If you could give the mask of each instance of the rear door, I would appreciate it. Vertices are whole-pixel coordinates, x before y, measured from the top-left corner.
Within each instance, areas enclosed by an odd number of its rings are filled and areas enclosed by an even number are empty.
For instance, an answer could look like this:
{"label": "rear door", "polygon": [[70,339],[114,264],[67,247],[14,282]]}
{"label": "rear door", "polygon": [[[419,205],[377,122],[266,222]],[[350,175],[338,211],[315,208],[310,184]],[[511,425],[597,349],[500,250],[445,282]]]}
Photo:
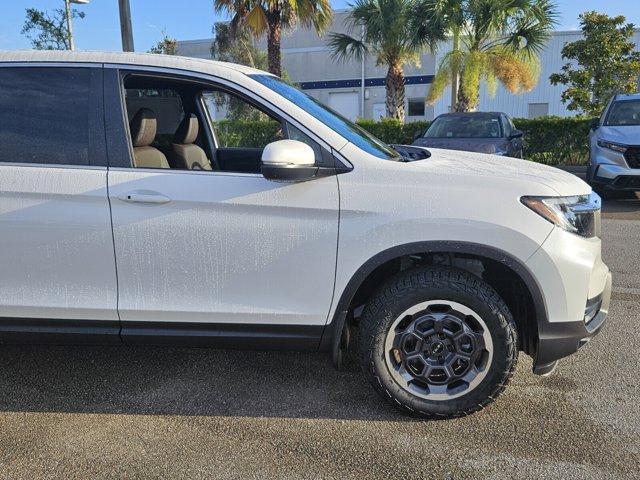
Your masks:
{"label": "rear door", "polygon": [[[260,174],[258,162],[261,149],[268,142],[282,137],[282,129],[261,124],[263,115],[229,101],[222,110],[241,109],[233,123],[217,123],[218,131],[209,127],[209,119],[220,117],[208,109],[203,94],[199,103],[201,110],[194,112],[190,101],[182,97],[182,110],[187,114],[197,113],[200,123],[200,134],[197,142],[213,153],[213,171],[132,168],[129,134],[125,124],[120,127],[127,146],[110,148],[109,192],[111,203],[119,285],[119,311],[122,322],[122,336],[125,341],[133,342],[155,337],[154,341],[185,339],[214,343],[219,339],[237,344],[253,343],[301,348],[317,347],[332,301],[338,230],[338,187],[335,175],[296,184],[268,181]],[[125,99],[131,96],[114,71],[106,70],[113,105],[106,110],[115,112],[122,107],[140,108]],[[188,80],[171,87],[177,92],[191,91]],[[216,139],[214,148],[208,149],[202,141],[209,136]],[[150,78],[146,91],[155,92],[154,79]],[[257,135],[260,125],[266,133],[262,136]],[[127,115],[114,113],[116,118],[125,119]]]}
{"label": "rear door", "polygon": [[107,172],[104,134],[101,66],[18,66],[0,64],[0,309],[2,340],[8,341],[22,331],[49,333],[52,338],[55,332],[113,334],[116,340],[118,331],[116,276],[106,178]]}

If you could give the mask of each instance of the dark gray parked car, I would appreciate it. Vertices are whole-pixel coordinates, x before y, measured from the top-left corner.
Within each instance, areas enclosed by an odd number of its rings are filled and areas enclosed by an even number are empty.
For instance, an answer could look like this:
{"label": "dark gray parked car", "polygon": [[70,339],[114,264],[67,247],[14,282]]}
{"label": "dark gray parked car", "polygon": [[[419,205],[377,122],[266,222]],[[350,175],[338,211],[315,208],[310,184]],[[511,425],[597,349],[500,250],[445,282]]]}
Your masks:
{"label": "dark gray parked car", "polygon": [[417,146],[457,150],[493,154],[519,158],[522,158],[523,144],[523,132],[516,129],[511,120],[506,114],[498,112],[468,112],[464,113],[450,113],[441,115],[436,118],[425,132],[417,132],[413,144]]}

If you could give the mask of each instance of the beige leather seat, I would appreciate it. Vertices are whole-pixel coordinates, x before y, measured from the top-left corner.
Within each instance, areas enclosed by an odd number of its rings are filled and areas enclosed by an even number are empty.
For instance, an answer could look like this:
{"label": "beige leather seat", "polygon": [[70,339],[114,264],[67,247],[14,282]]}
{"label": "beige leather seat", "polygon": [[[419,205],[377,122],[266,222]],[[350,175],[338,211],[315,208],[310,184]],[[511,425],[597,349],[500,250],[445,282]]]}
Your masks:
{"label": "beige leather seat", "polygon": [[147,108],[141,108],[135,115],[130,123],[130,130],[133,144],[134,166],[140,168],[170,168],[169,164],[166,157],[161,151],[151,145],[156,137],[157,123],[156,117],[153,111]]}
{"label": "beige leather seat", "polygon": [[173,155],[175,159],[175,167],[192,170],[212,170],[211,163],[203,149],[194,143],[198,137],[199,129],[199,123],[197,117],[192,114],[185,117],[179,126],[174,136],[173,151]]}

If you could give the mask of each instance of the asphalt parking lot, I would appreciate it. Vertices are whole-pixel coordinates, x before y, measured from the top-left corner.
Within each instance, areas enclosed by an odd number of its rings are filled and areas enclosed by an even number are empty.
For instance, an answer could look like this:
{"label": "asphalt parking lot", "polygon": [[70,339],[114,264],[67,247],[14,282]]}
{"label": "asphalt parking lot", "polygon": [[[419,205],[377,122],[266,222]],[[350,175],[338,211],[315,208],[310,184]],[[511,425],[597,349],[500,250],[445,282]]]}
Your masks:
{"label": "asphalt parking lot", "polygon": [[551,378],[532,376],[530,359],[521,355],[518,371],[506,393],[487,410],[460,420],[421,422],[401,416],[381,401],[363,380],[354,366],[341,373],[331,368],[327,357],[321,355],[154,348],[98,347],[0,347],[0,478],[360,478],[638,478],[640,466],[640,373],[638,355],[640,340],[640,200],[607,202],[604,223],[604,258],[614,273],[614,291],[610,319],[599,338],[560,365]]}

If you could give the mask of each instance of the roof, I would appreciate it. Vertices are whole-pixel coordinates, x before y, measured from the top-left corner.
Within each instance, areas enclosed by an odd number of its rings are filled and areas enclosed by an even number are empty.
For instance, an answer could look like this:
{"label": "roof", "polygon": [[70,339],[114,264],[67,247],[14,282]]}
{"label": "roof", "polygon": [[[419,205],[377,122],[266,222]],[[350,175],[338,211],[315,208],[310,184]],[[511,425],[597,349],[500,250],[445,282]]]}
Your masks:
{"label": "roof", "polygon": [[614,101],[619,101],[636,100],[640,100],[640,93],[633,93],[629,94],[617,94],[614,99]]}
{"label": "roof", "polygon": [[54,62],[101,63],[122,64],[140,66],[148,66],[180,69],[212,74],[219,74],[231,70],[246,74],[261,73],[265,72],[241,65],[204,59],[158,54],[121,52],[55,51],[22,50],[20,51],[0,51],[0,63],[13,62],[17,63],[28,62]]}
{"label": "roof", "polygon": [[503,113],[499,112],[451,112],[447,113],[444,113],[437,116],[443,117],[445,116],[454,117],[458,117],[463,116],[467,117],[471,116],[484,117],[494,117],[499,116]]}

